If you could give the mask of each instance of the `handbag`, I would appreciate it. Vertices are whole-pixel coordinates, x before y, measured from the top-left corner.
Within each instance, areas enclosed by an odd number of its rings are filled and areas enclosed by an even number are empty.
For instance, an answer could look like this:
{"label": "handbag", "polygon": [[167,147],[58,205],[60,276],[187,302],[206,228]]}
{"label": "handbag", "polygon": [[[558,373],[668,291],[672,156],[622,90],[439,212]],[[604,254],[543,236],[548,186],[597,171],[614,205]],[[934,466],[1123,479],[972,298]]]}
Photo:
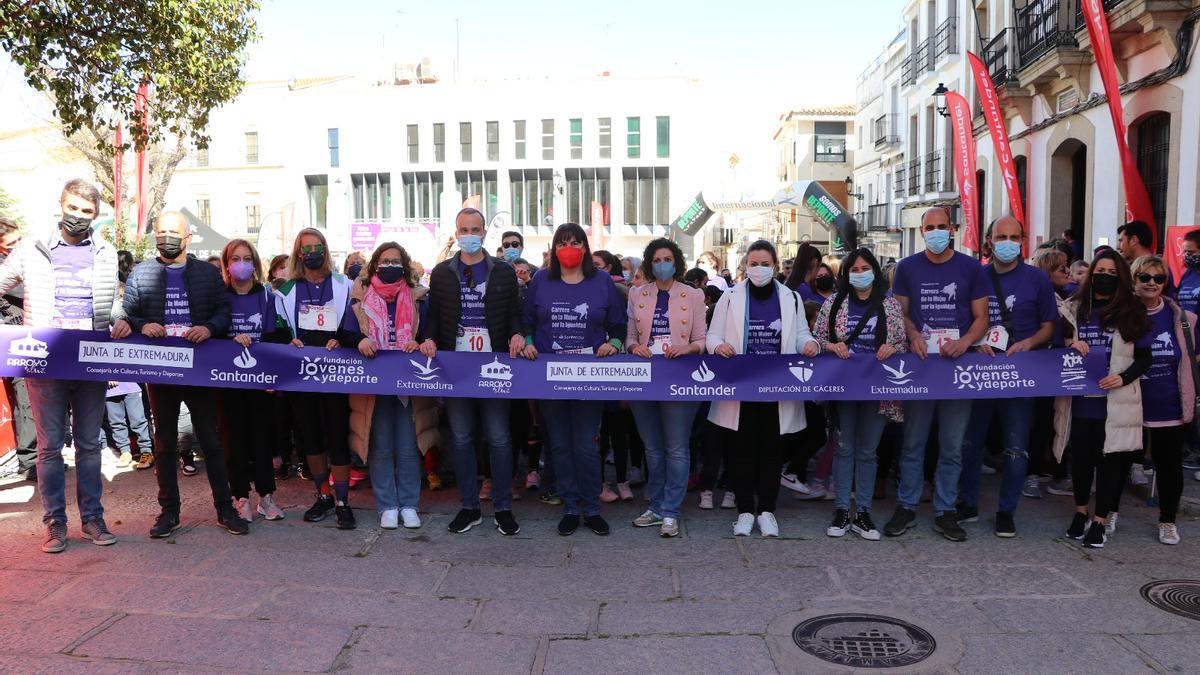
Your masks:
{"label": "handbag", "polygon": [[[1196,362],[1196,352],[1192,330],[1187,317],[1187,312],[1181,309],[1181,323],[1187,350],[1187,359],[1191,370],[1195,391],[1200,394],[1200,369]],[[1192,434],[1200,433],[1200,395],[1194,400],[1194,414],[1191,426]]]}

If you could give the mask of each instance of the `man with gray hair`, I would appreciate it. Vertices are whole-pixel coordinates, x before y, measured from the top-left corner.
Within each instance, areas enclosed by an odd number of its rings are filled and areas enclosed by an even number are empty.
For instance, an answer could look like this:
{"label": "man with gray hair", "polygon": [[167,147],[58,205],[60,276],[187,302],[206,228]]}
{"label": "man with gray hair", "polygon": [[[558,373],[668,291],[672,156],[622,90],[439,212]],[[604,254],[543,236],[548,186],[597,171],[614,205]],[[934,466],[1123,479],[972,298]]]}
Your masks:
{"label": "man with gray hair", "polygon": [[[92,224],[100,209],[100,193],[92,183],[77,179],[66,183],[60,197],[60,220],[45,238],[26,237],[0,265],[0,295],[24,283],[24,326],[86,331],[111,331],[115,338],[127,336],[129,328],[117,320],[117,257],[115,248],[92,231]],[[103,516],[100,434],[105,405],[106,382],[100,381],[25,379],[37,431],[37,479],[44,512],[45,536],[41,549],[48,554],[62,552],[67,546],[67,522],[65,492],[65,465],[61,455],[70,419],[74,440],[78,504],[84,537],[101,546],[113,544],[117,539],[108,531]]]}

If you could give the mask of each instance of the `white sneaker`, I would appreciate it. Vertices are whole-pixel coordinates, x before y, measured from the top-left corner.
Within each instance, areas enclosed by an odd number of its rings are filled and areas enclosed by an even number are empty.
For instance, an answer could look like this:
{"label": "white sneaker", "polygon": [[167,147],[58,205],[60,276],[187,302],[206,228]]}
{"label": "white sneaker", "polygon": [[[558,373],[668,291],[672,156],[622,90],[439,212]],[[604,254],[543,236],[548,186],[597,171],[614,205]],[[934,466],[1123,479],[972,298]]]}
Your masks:
{"label": "white sneaker", "polygon": [[380,513],[380,528],[392,530],[397,529],[398,525],[399,511],[396,509],[386,509]]}
{"label": "white sneaker", "polygon": [[981,475],[994,475],[998,472],[996,469],[984,463],[981,468]]}
{"label": "white sneaker", "polygon": [[736,499],[734,493],[731,491],[726,491],[723,496],[721,507],[723,509],[732,509],[736,508]]}
{"label": "white sneaker", "polygon": [[807,486],[803,483],[799,481],[796,475],[785,470],[781,471],[781,477],[780,482],[781,486],[794,491],[802,491],[807,492]]}
{"label": "white sneaker", "polygon": [[1131,485],[1136,486],[1146,486],[1149,482],[1142,464],[1133,464],[1130,473],[1129,480]]}
{"label": "white sneaker", "polygon": [[1022,491],[1022,497],[1039,499],[1043,497],[1040,487],[1039,481],[1037,476],[1027,476]]}
{"label": "white sneaker", "polygon": [[710,510],[714,508],[713,499],[713,492],[710,490],[705,490],[700,492],[699,503],[699,509]]}
{"label": "white sneaker", "polygon": [[628,482],[626,482],[617,484],[617,491],[622,501],[631,501],[634,497]]}
{"label": "white sneaker", "polygon": [[285,515],[283,511],[275,502],[272,494],[261,496],[257,509],[258,513],[264,517],[267,521],[276,521],[284,519]]}
{"label": "white sneaker", "polygon": [[1177,545],[1181,541],[1176,524],[1172,523],[1158,523],[1158,539],[1162,544],[1169,545]]}
{"label": "white sneaker", "polygon": [[492,487],[490,478],[485,478],[482,482],[479,492],[479,500],[491,500],[491,491]]}
{"label": "white sneaker", "polygon": [[250,503],[248,498],[239,498],[234,500],[234,505],[239,517],[248,522],[252,522],[253,518]]}
{"label": "white sneaker", "polygon": [[758,516],[757,520],[760,532],[763,537],[779,537],[779,531],[778,524],[774,516],[771,512],[763,512]]}
{"label": "white sneaker", "polygon": [[660,529],[660,536],[664,538],[671,538],[679,536],[679,527],[676,518],[664,517]]}
{"label": "white sneaker", "polygon": [[401,519],[404,527],[408,529],[416,529],[421,527],[422,523],[415,508],[405,508],[400,511]]}
{"label": "white sneaker", "polygon": [[1116,532],[1119,514],[1116,512],[1111,512],[1106,519],[1105,530],[1107,536],[1111,536]]}
{"label": "white sneaker", "polygon": [[599,497],[600,501],[604,503],[610,503],[618,501],[620,498],[616,493],[612,491],[607,483],[604,483]]}
{"label": "white sneaker", "polygon": [[663,518],[658,514],[651,510],[647,510],[632,521],[634,527],[644,528],[662,524]]}
{"label": "white sneaker", "polygon": [[1200,471],[1196,471],[1193,475],[1194,480],[1199,481],[1200,481]]}
{"label": "white sneaker", "polygon": [[735,536],[749,536],[752,532],[755,521],[755,516],[750,513],[740,513],[733,527]]}

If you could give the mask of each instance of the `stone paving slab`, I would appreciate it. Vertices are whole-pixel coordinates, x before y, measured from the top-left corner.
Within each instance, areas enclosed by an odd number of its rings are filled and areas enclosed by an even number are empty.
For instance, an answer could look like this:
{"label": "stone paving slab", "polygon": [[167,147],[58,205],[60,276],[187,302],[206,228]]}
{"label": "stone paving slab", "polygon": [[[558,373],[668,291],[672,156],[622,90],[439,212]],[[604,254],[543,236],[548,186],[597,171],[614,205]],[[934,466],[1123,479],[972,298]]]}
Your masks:
{"label": "stone paving slab", "polygon": [[247,537],[248,546],[226,550],[222,556],[213,559],[194,572],[195,576],[219,579],[228,578],[232,570],[242,570],[244,574],[263,579],[318,580],[325,587],[335,587],[390,590],[413,594],[430,594],[445,573],[448,564],[393,560],[368,556],[356,557],[351,550],[344,554],[314,553],[255,549]]}
{"label": "stone paving slab", "polygon": [[550,603],[534,600],[490,599],[482,602],[478,618],[472,625],[473,632],[534,636],[586,636],[593,627],[601,603],[590,601],[560,600]]}
{"label": "stone paving slab", "polygon": [[4,590],[3,597],[4,601],[16,603],[32,603],[40,601],[59,588],[73,581],[76,577],[70,574],[54,572],[37,572],[30,570],[0,569],[0,589]]}
{"label": "stone paving slab", "polygon": [[[4,602],[0,606],[0,653],[13,655],[52,654],[64,650],[115,615],[112,611],[81,607],[56,607],[36,604]],[[13,672],[8,669],[0,667],[0,672]]]}
{"label": "stone paving slab", "polygon": [[849,566],[835,569],[835,573],[848,597],[863,598],[891,598],[895,597],[957,599],[974,599],[992,597],[1072,597],[1090,595],[1089,589],[1055,567],[1043,565],[1001,564],[972,563],[959,565],[905,563],[889,566],[888,582],[880,584],[849,583],[845,580],[862,580],[878,573],[878,568]]}
{"label": "stone paving slab", "polygon": [[836,595],[835,586],[826,568],[799,568],[744,569],[734,568],[683,568],[677,571],[680,578],[682,597],[689,600],[722,600],[729,601],[750,600],[775,603],[799,602],[809,598]]}
{"label": "stone paving slab", "polygon": [[357,636],[345,658],[338,667],[351,672],[441,673],[475,672],[520,673],[531,672],[538,650],[538,639],[518,637],[468,634],[402,633],[376,628],[366,628]]}
{"label": "stone paving slab", "polygon": [[964,635],[964,655],[957,668],[964,674],[994,674],[999,675],[1044,672],[1085,675],[1155,673],[1152,665],[1124,646],[1115,637],[1088,633],[1080,618],[1072,625],[1063,627],[1073,629],[1068,632],[1046,633],[1039,635]]}
{"label": "stone paving slab", "polygon": [[330,669],[351,636],[351,629],[289,621],[247,621],[143,615],[129,615],[114,623],[73,650],[72,655],[125,659],[237,670],[263,670],[305,672],[322,672]]}
{"label": "stone paving slab", "polygon": [[774,672],[775,668],[763,638],[758,636],[708,636],[704,637],[677,637],[613,638],[589,640],[552,640],[549,645],[544,673],[642,673],[647,671],[647,664],[657,663],[674,672],[699,673],[761,673]]}
{"label": "stone paving slab", "polygon": [[69,606],[85,606],[136,613],[150,613],[207,616],[248,617],[257,606],[271,595],[276,584],[268,581],[248,581],[237,579],[223,579],[219,584],[187,577],[155,577],[115,574],[90,574],[77,577],[70,583],[61,587],[44,599],[42,603]]}
{"label": "stone paving slab", "polygon": [[1200,627],[1186,633],[1171,633],[1155,635],[1136,634],[1132,633],[1124,635],[1120,638],[1135,646],[1143,655],[1164,670],[1174,672],[1195,672],[1197,668],[1197,646],[1200,642]]}
{"label": "stone paving slab", "polygon": [[618,599],[666,600],[677,596],[671,572],[665,568],[607,567],[536,568],[532,569],[472,564],[452,565],[452,567],[438,590],[439,596],[461,598],[492,598],[515,597],[546,600],[577,598],[607,601]]}
{"label": "stone paving slab", "polygon": [[472,600],[454,600],[406,595],[397,592],[363,589],[332,589],[302,585],[300,579],[294,579],[291,584],[275,588],[271,596],[252,611],[252,617],[277,621],[298,621],[345,626],[365,625],[394,628],[402,630],[458,631],[465,630],[477,611],[477,602]]}
{"label": "stone paving slab", "polygon": [[765,633],[770,620],[778,615],[798,609],[797,604],[780,603],[766,604],[748,599],[739,601],[677,601],[662,603],[624,601],[604,603],[600,610],[598,634],[603,637],[630,637],[660,635],[719,635],[736,634],[759,635]]}
{"label": "stone paving slab", "polygon": [[44,675],[77,675],[85,672],[91,675],[138,675],[168,672],[153,664],[73,657],[60,655],[50,656],[31,656],[24,654],[0,654],[0,672],[11,673],[23,672]]}

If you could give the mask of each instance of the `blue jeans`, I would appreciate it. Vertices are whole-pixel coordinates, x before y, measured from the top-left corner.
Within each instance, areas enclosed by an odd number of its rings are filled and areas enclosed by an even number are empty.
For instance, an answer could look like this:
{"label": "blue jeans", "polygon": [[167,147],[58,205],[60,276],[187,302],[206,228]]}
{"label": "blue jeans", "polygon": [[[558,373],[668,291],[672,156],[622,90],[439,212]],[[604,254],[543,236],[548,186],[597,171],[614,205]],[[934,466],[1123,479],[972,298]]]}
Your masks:
{"label": "blue jeans", "polygon": [[70,419],[75,451],[77,504],[82,522],[86,523],[103,517],[101,498],[103,488],[100,434],[105,407],[106,382],[94,382],[27,378],[25,381],[36,426],[37,440],[37,479],[44,512],[43,523],[54,521],[66,524],[65,465],[62,456],[68,421],[68,405],[71,411]]}
{"label": "blue jeans", "polygon": [[563,514],[590,516],[599,514],[600,508],[599,496],[601,485],[599,450],[596,442],[604,405],[603,401],[585,400],[545,400],[540,403],[546,426],[546,438],[554,464],[558,493],[563,498]]}
{"label": "blue jeans", "polygon": [[933,419],[937,415],[939,434],[939,454],[935,477],[934,510],[937,515],[954,511],[962,457],[962,446],[971,410],[972,400],[911,400],[904,403],[905,419],[900,463],[901,477],[897,503],[899,507],[915,511],[920,499],[924,478],[925,449]]}
{"label": "blue jeans", "polygon": [[403,405],[399,396],[377,395],[371,424],[368,463],[372,488],[379,511],[406,508],[418,509],[423,461],[418,447],[411,400],[408,406]]}
{"label": "blue jeans", "polygon": [[858,512],[871,512],[877,467],[877,449],[888,419],[879,413],[879,401],[844,401],[837,404],[839,430],[838,441],[833,464],[833,479],[836,493],[835,508],[849,511],[851,502],[852,482]]}
{"label": "blue jeans", "polygon": [[510,400],[502,398],[474,399],[470,398],[447,398],[444,402],[453,439],[455,472],[462,508],[478,510],[480,506],[476,451],[476,438],[477,416],[481,418],[490,458],[493,503],[496,511],[511,510],[513,466],[513,455],[509,421],[511,409]]}
{"label": "blue jeans", "polygon": [[978,507],[980,492],[981,471],[987,433],[993,416],[999,415],[1003,440],[1004,462],[1001,486],[998,502],[998,511],[1012,514],[1015,510],[1021,495],[1028,465],[1028,451],[1035,399],[1029,398],[1005,398],[1001,399],[982,399],[974,401],[968,429],[962,451],[962,471],[959,485],[960,501],[969,506]]}
{"label": "blue jeans", "polygon": [[[132,452],[131,437],[136,437],[139,454],[152,452],[148,422],[145,415],[142,394],[138,392],[114,397],[106,400],[106,410],[114,444],[119,453]],[[101,433],[101,445],[107,442]]]}
{"label": "blue jeans", "polygon": [[681,506],[686,493],[690,464],[690,438],[700,402],[630,402],[630,407],[645,449],[648,488],[650,495],[650,510],[664,517],[678,518]]}

